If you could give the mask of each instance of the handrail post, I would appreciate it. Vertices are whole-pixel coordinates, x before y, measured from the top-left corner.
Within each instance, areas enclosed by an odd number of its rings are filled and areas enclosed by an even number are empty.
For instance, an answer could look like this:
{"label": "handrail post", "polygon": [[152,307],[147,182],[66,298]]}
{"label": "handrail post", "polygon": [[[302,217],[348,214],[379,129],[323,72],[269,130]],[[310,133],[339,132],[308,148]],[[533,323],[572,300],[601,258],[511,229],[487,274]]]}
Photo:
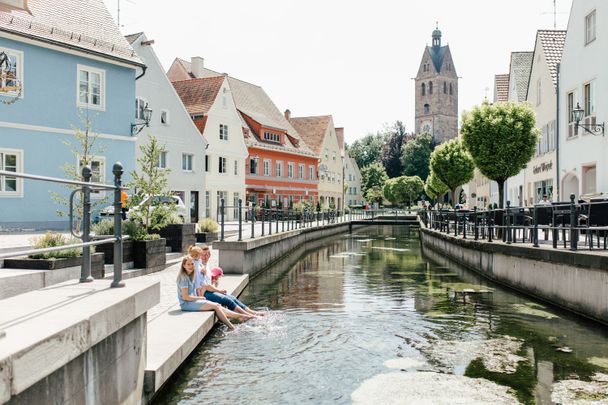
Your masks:
{"label": "handrail post", "polygon": [[495,209],[491,208],[493,209],[488,213],[492,215],[488,215],[488,242],[492,242],[493,240],[493,234],[494,230],[493,227],[494,221],[494,217],[496,213]]}
{"label": "handrail post", "polygon": [[479,236],[479,232],[478,225],[479,225],[477,211],[477,206],[475,206],[473,210],[474,214],[474,240],[478,240]]}
{"label": "handrail post", "polygon": [[272,235],[272,208],[270,208],[269,211],[268,226],[269,224],[269,235]]}
{"label": "handrail post", "polygon": [[282,232],[285,232],[285,213],[284,209],[281,209],[281,218],[282,228]]}
{"label": "handrail post", "polygon": [[265,212],[266,208],[264,207],[262,207],[260,213],[261,211],[261,227],[262,233],[261,231],[261,236],[265,236]]}
{"label": "handrail post", "polygon": [[507,200],[506,212],[503,218],[503,222],[505,225],[505,229],[506,235],[502,238],[504,242],[506,237],[506,241],[507,245],[512,243],[512,239],[510,223],[510,208],[511,202]]}
{"label": "handrail post", "polygon": [[220,199],[220,208],[221,228],[221,236],[220,241],[224,241],[225,239],[225,215],[224,211],[225,203],[224,198]]}
{"label": "handrail post", "polygon": [[577,238],[578,240],[577,231],[577,225],[576,223],[577,215],[575,203],[575,194],[571,194],[570,197],[571,202],[570,205],[570,251],[577,251]]}
{"label": "handrail post", "polygon": [[256,203],[254,202],[252,202],[252,208],[251,213],[252,211],[251,220],[251,239],[254,239],[255,235],[255,223],[257,218],[256,213]]}
{"label": "handrail post", "polygon": [[[90,217],[91,211],[90,190],[90,186],[83,186],[83,215],[82,219],[83,223],[82,240],[85,243],[90,241]],[[80,282],[82,283],[94,281],[91,275],[91,257],[90,246],[84,246],[82,253],[82,262]],[[86,164],[82,169],[82,173],[83,181],[89,183],[92,176],[92,169]]]}
{"label": "handrail post", "polygon": [[123,244],[122,235],[122,222],[121,213],[122,205],[121,192],[122,194],[121,186],[122,184],[121,177],[123,173],[123,167],[120,162],[116,162],[113,166],[114,182],[114,234],[115,240],[113,248],[114,249],[113,253],[114,263],[113,280],[111,284],[111,288],[116,288],[123,287],[126,285],[122,281]]}
{"label": "handrail post", "polygon": [[276,218],[275,217],[276,224],[275,233],[279,233],[279,209],[277,208],[275,212]]}
{"label": "handrail post", "polygon": [[242,199],[238,199],[238,219],[239,223],[238,234],[238,241],[242,241]]}
{"label": "handrail post", "polygon": [[538,238],[538,210],[537,205],[534,205],[533,212],[533,247],[539,247]]}

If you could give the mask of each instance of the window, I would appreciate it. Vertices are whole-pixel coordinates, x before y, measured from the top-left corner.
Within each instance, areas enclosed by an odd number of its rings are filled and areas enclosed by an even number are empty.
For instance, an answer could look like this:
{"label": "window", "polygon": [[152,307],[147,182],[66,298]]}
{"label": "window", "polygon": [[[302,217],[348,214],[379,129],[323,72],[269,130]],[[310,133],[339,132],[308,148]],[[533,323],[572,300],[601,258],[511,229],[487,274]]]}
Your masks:
{"label": "window", "polygon": [[182,154],[182,170],[190,172],[193,171],[194,157],[194,155],[190,154]]}
{"label": "window", "polygon": [[270,176],[270,171],[271,161],[266,159],[264,161],[264,176]]}
{"label": "window", "polygon": [[585,117],[595,115],[595,82],[593,81],[584,85],[584,103]]}
{"label": "window", "polygon": [[[89,165],[92,171],[91,182],[94,183],[105,183],[105,158],[103,157],[91,156],[93,157],[89,157]],[[80,158],[78,160],[79,164],[78,169],[78,173],[82,173],[82,169],[85,164],[84,160]],[[99,190],[91,190],[91,194],[99,194],[103,191]]]}
{"label": "window", "polygon": [[105,72],[102,70],[96,69],[89,67],[78,65],[77,69],[78,73],[78,98],[77,107],[101,110],[105,110],[105,99],[104,95],[105,91]]}
{"label": "window", "polygon": [[294,176],[294,163],[290,162],[288,164],[288,178],[293,178]]}
{"label": "window", "polygon": [[449,85],[449,94],[452,95],[453,95],[453,86],[451,82]]}
{"label": "window", "polygon": [[162,151],[159,156],[158,165],[157,167],[163,169],[167,167],[167,160],[168,152],[164,151]]}
{"label": "window", "polygon": [[209,155],[205,155],[205,172],[210,172],[210,164]]}
{"label": "window", "polygon": [[275,176],[277,177],[281,177],[282,175],[283,162],[281,161],[276,161],[275,170]]}
{"label": "window", "polygon": [[447,83],[445,82],[443,82],[443,93],[446,94],[447,94]]}
{"label": "window", "polygon": [[226,158],[222,157],[219,157],[218,164],[218,172],[221,173],[227,173],[227,162]]}
{"label": "window", "polygon": [[274,142],[280,143],[281,142],[281,138],[279,134],[268,132],[264,132],[264,140]]}
{"label": "window", "polygon": [[431,80],[429,83],[429,94],[433,94],[433,84]]}
{"label": "window", "polygon": [[234,192],[233,195],[233,217],[234,219],[238,219],[239,205],[240,195],[238,192]]}
{"label": "window", "polygon": [[309,174],[308,179],[311,180],[315,180],[314,170],[314,166],[309,166]]}
{"label": "window", "polygon": [[220,140],[228,140],[228,126],[223,124],[220,124],[219,137]]}
{"label": "window", "polygon": [[205,191],[205,217],[209,218],[210,216],[211,207],[210,204],[210,191]]}
{"label": "window", "polygon": [[[0,149],[0,170],[11,172],[21,172],[23,164],[22,159],[23,154],[22,151],[5,149]],[[23,185],[22,180],[15,177],[7,176],[0,176],[0,196],[5,197],[10,196],[19,197],[23,196]]]}
{"label": "window", "polygon": [[167,110],[161,110],[160,116],[160,120],[161,124],[165,125],[169,125],[170,122],[169,117],[169,111]]}
{"label": "window", "polygon": [[196,114],[191,116],[192,120],[195,121],[201,120],[205,117],[204,116],[203,114]]}
{"label": "window", "polygon": [[574,94],[575,93],[571,92],[567,94],[567,122],[569,123],[573,122],[573,118],[572,114],[574,107]]}
{"label": "window", "polygon": [[425,96],[426,94],[426,87],[425,83],[422,83],[421,86],[421,92],[422,96]]}
{"label": "window", "polygon": [[[19,51],[3,48],[0,47],[0,52],[4,52],[7,56],[10,63],[10,70],[6,71],[6,75],[0,76],[0,86],[5,92],[1,95],[14,96],[19,94],[23,95],[22,87],[23,85],[23,53]],[[21,91],[19,88],[21,85]]]}
{"label": "window", "polygon": [[143,120],[144,118],[144,110],[148,103],[145,99],[138,97],[137,97],[135,101],[135,118],[138,119]]}
{"label": "window", "polygon": [[238,160],[235,160],[234,163],[234,175],[238,175]]}
{"label": "window", "polygon": [[589,44],[596,39],[596,10],[595,9],[585,17],[585,45]]}
{"label": "window", "polygon": [[424,114],[429,114],[430,112],[430,105],[428,104],[424,104]]}
{"label": "window", "polygon": [[304,168],[304,164],[299,164],[298,167],[298,178],[300,179],[304,179],[304,173],[305,169]]}
{"label": "window", "polygon": [[258,173],[258,158],[250,158],[250,174],[257,175]]}

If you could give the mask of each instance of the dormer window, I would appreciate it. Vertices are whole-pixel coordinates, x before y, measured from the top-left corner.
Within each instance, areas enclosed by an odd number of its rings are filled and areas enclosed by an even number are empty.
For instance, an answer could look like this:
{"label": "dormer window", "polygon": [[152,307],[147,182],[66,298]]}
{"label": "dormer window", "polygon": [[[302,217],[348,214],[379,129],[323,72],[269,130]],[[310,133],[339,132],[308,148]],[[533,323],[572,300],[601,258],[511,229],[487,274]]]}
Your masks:
{"label": "dormer window", "polygon": [[281,143],[281,138],[280,134],[270,132],[266,131],[265,133],[264,131],[264,140],[267,141],[272,142]]}

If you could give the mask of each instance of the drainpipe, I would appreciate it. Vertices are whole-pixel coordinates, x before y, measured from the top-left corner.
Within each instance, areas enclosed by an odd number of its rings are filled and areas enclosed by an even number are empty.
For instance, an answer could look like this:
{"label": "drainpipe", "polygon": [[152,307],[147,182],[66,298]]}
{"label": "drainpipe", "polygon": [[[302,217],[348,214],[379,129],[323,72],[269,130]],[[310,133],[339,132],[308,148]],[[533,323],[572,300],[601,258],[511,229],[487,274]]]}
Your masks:
{"label": "drainpipe", "polygon": [[142,67],[142,73],[134,79],[137,81],[138,80],[146,74],[147,67],[148,66],[144,65]]}
{"label": "drainpipe", "polygon": [[560,82],[561,64],[557,62],[556,70],[557,68],[556,85],[556,123],[555,127],[556,145],[556,184],[555,186],[557,194],[557,201],[561,201],[560,172],[560,132]]}

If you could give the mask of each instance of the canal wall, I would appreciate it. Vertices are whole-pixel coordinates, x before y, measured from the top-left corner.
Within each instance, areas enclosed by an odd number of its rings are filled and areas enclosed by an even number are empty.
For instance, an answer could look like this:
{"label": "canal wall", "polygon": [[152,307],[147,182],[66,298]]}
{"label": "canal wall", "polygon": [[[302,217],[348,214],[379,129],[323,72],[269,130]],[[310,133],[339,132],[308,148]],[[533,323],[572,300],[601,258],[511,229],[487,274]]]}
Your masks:
{"label": "canal wall", "polygon": [[536,248],[524,245],[494,243],[483,241],[466,240],[441,233],[435,230],[424,228],[419,231],[423,248],[433,250],[478,273],[494,281],[604,324],[608,324],[608,256],[600,253],[560,250],[544,247]]}

